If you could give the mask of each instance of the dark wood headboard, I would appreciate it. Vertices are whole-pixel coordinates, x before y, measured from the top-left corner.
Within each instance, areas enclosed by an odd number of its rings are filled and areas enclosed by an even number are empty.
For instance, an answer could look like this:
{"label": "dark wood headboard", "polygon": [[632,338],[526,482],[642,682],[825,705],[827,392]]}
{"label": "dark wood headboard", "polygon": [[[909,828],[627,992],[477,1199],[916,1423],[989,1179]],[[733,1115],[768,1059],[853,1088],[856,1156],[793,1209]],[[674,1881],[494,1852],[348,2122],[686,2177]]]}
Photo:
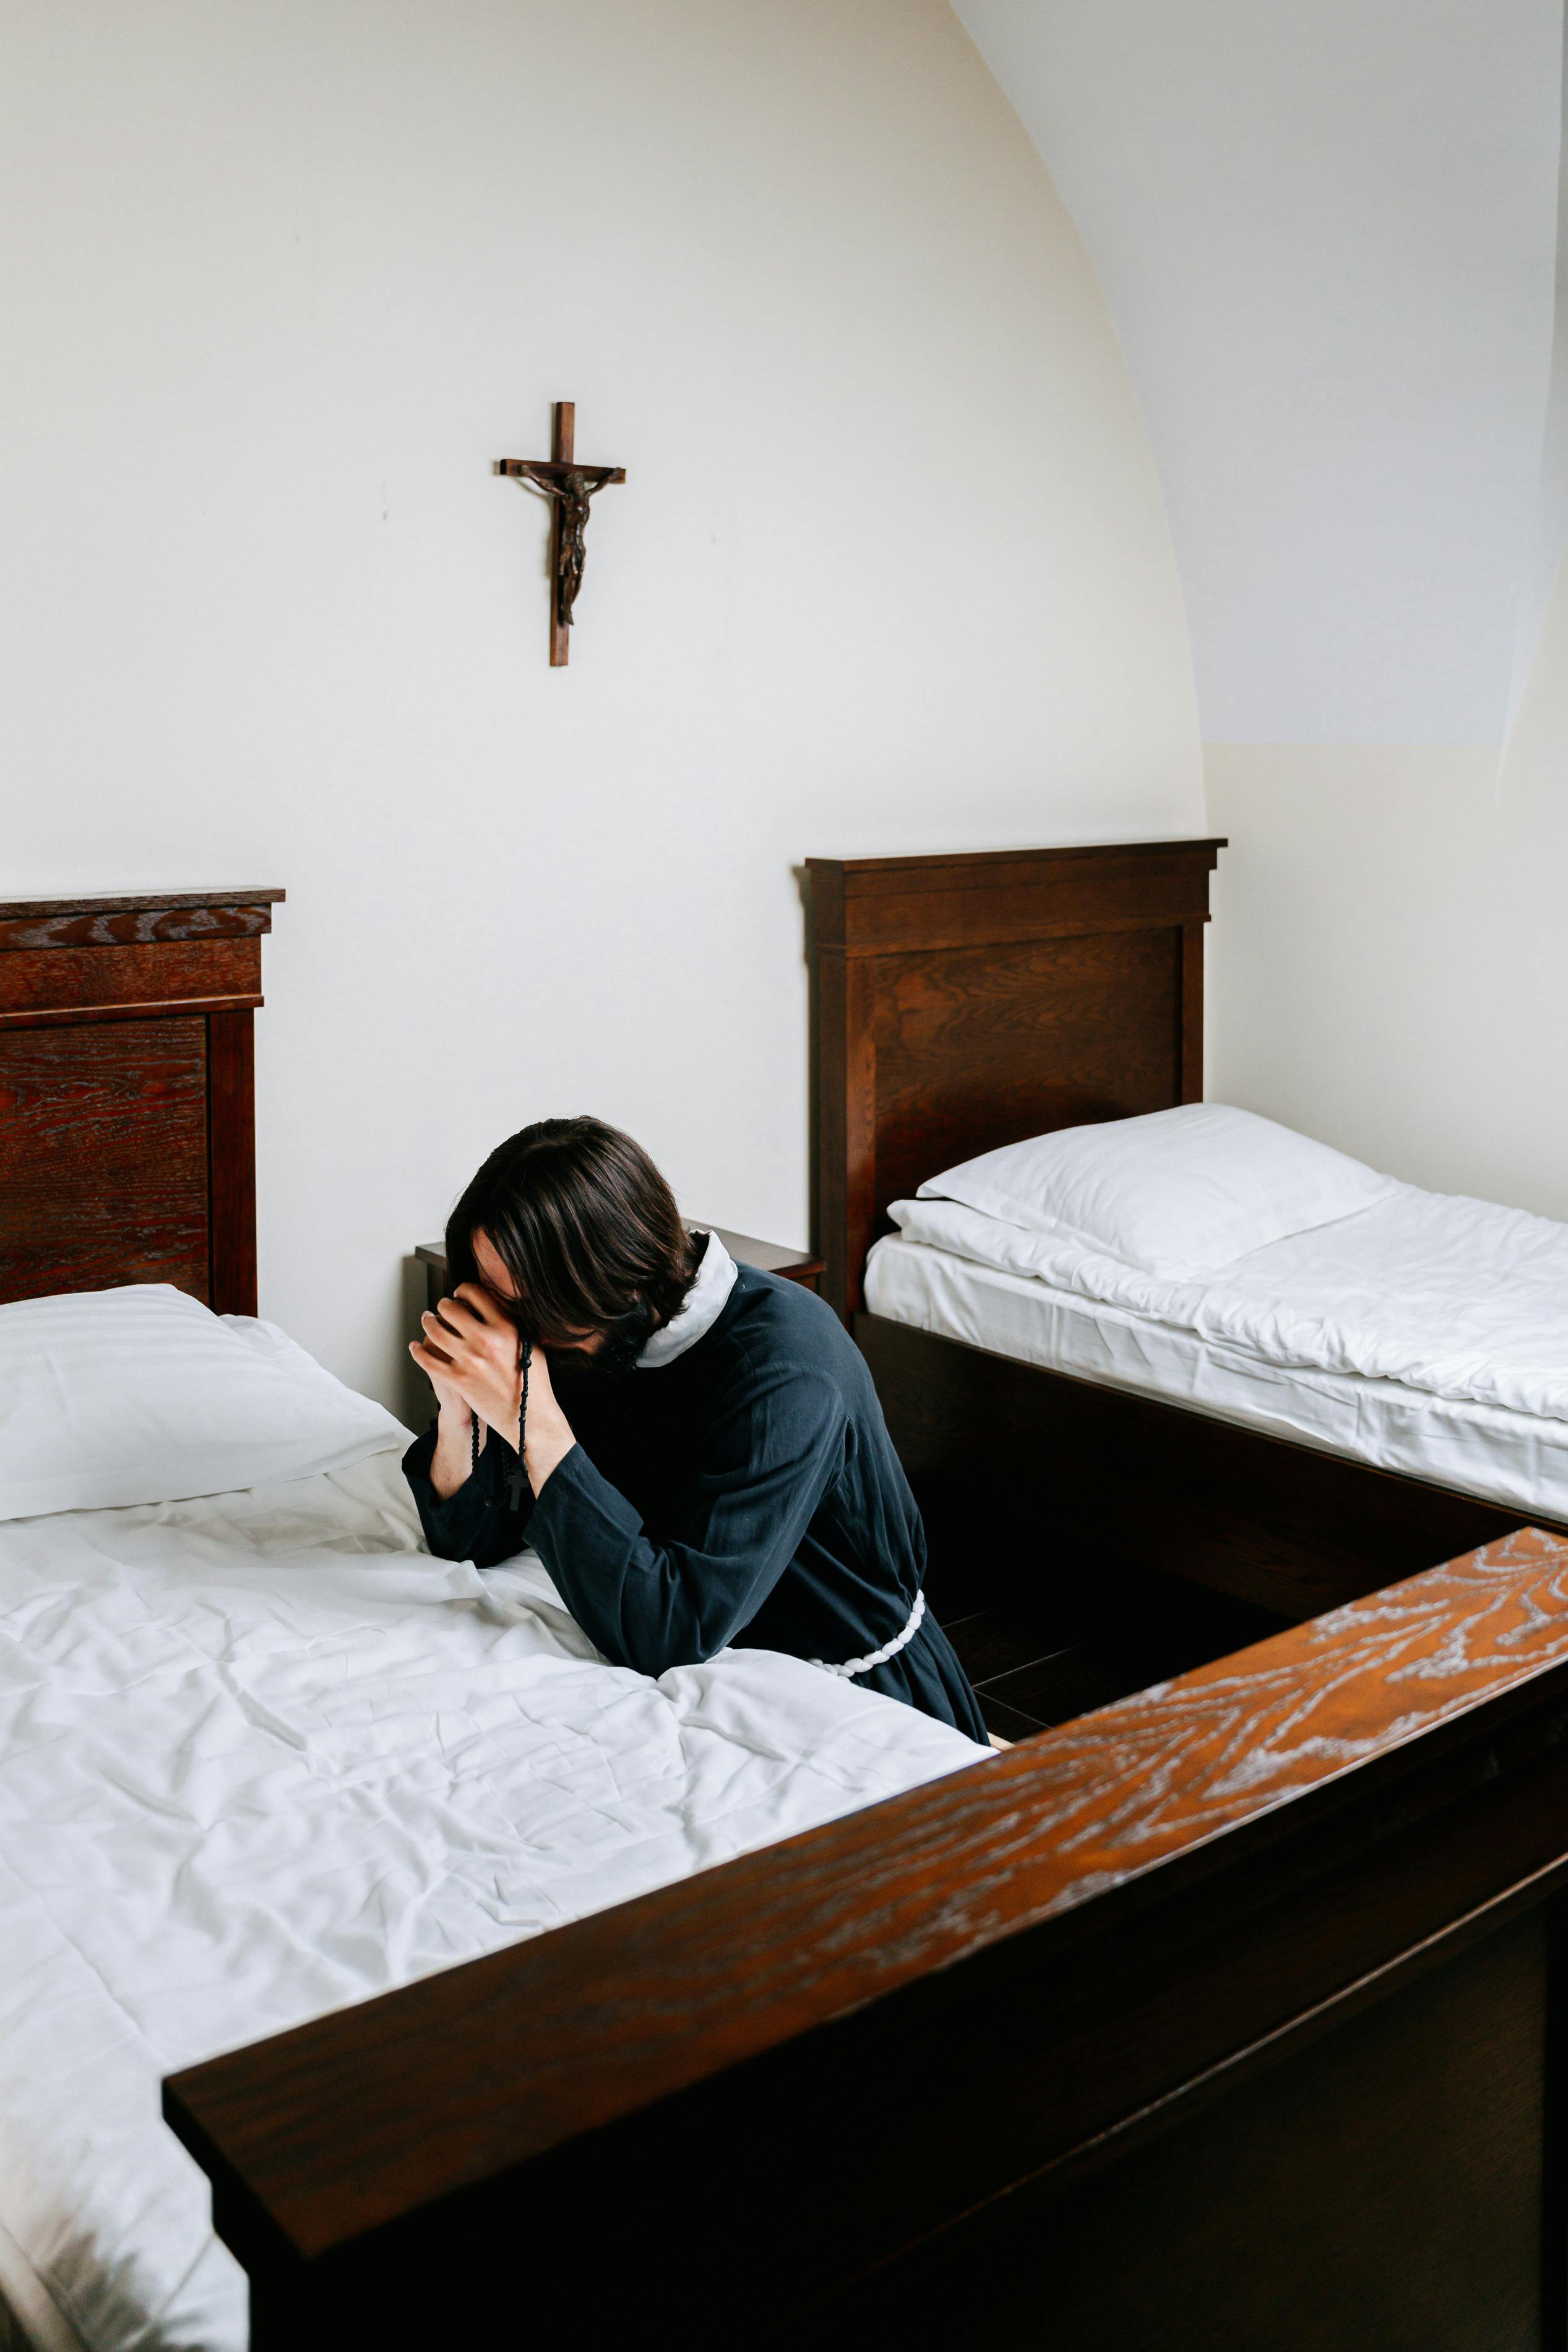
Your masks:
{"label": "dark wood headboard", "polygon": [[255,1314],[256,1297],[252,1016],[261,998],[260,943],[282,889],[252,889],[0,903],[0,1300],[144,1282],[170,1282],[225,1312]]}
{"label": "dark wood headboard", "polygon": [[809,861],[812,904],[817,1158],[815,1246],[827,1262],[824,1293],[843,1315],[860,1308],[865,1254],[886,1223],[886,1206],[939,1171],[989,1149],[1065,1126],[1145,1113],[1202,1097],[1202,926],[1208,920],[1208,880],[1225,840],[1211,838],[920,856]]}

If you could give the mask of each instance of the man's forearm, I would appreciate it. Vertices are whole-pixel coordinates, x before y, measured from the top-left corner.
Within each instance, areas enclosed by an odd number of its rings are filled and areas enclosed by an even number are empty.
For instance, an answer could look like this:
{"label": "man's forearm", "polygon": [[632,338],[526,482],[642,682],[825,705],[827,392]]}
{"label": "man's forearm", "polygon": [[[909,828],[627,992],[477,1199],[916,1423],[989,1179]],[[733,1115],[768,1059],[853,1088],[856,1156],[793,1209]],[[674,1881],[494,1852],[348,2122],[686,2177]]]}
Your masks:
{"label": "man's forearm", "polygon": [[[444,1405],[438,1414],[436,1444],[430,1466],[430,1479],[437,1497],[446,1501],[468,1481],[472,1467],[472,1423],[466,1411],[459,1414]],[[481,1424],[480,1447],[482,1452],[488,1433]]]}
{"label": "man's forearm", "polygon": [[529,1487],[537,1497],[559,1463],[575,1447],[576,1438],[563,1417],[557,1411],[542,1427],[537,1426],[534,1416],[530,1415],[524,1437],[524,1462]]}

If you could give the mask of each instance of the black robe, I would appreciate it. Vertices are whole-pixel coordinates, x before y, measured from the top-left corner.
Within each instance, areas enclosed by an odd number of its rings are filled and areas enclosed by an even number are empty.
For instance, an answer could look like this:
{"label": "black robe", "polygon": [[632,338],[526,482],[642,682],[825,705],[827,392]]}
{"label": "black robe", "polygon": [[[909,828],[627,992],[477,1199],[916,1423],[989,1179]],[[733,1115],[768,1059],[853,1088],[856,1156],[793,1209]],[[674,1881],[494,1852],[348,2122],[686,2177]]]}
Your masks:
{"label": "black robe", "polygon": [[[608,1659],[648,1675],[707,1659],[727,1645],[763,1647],[835,1664],[880,1650],[904,1631],[925,1575],[925,1533],[864,1360],[829,1307],[801,1286],[742,1265],[716,1322],[669,1363],[560,1386],[561,1402],[578,1440],[534,1500],[525,1484],[512,1507],[517,1454],[491,1433],[475,1474],[448,1499],[438,1498],[429,1478],[434,1429],[411,1447],[403,1464],[432,1553],[490,1567],[533,1545],[576,1621]],[[858,1685],[907,1703],[984,1742],[988,1736],[971,1687],[946,1638],[928,1612],[913,1638],[891,1660],[854,1678]]]}

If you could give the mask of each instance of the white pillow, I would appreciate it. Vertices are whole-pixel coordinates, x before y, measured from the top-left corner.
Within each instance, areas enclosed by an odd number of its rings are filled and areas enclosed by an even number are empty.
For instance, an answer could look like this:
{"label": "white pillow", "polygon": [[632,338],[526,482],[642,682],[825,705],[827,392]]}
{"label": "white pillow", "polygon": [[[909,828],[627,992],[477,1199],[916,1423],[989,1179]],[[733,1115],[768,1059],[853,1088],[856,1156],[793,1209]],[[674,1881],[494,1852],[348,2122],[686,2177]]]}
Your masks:
{"label": "white pillow", "polygon": [[374,1452],[407,1443],[407,1434],[382,1407],[346,1388],[272,1325],[221,1317],[169,1285],[147,1285],[0,1304],[0,1520],[68,1510],[172,1501],[343,1467]]}
{"label": "white pillow", "polygon": [[1018,1227],[1059,1235],[1167,1279],[1192,1278],[1277,1241],[1357,1213],[1395,1192],[1396,1181],[1332,1149],[1258,1116],[1223,1105],[1193,1104],[1135,1118],[1068,1129],[989,1152],[920,1184],[918,1197],[949,1199]]}

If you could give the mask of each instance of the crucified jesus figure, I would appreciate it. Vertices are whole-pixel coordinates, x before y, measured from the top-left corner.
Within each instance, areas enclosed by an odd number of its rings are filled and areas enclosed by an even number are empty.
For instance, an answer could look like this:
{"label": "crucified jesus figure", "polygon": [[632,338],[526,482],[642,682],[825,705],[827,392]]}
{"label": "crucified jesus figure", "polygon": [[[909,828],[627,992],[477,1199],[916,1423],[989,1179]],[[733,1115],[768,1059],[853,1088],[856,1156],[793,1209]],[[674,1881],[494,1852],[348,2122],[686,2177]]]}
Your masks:
{"label": "crucified jesus figure", "polygon": [[554,464],[524,467],[519,464],[517,471],[538,490],[559,502],[555,586],[557,619],[562,627],[572,625],[572,609],[581,583],[586,560],[585,536],[591,498],[610,482],[624,478],[622,469]]}

